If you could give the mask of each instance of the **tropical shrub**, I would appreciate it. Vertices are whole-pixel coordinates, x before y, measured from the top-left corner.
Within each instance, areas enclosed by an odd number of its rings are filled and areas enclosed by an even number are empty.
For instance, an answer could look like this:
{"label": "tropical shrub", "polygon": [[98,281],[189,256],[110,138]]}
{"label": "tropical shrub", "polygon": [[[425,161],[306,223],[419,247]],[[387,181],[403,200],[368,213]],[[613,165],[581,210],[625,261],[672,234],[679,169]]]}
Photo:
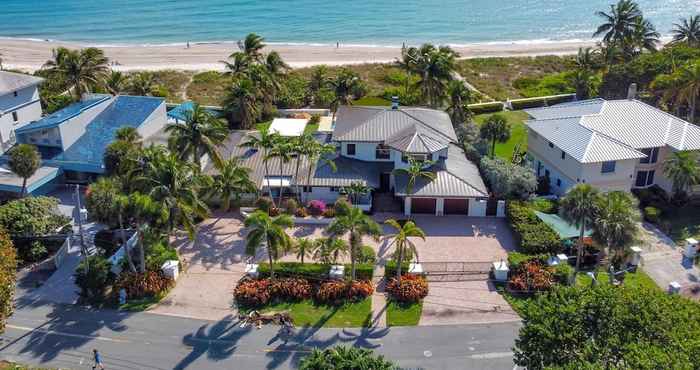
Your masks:
{"label": "tropical shrub", "polygon": [[649,222],[654,223],[658,223],[660,219],[661,214],[661,210],[655,207],[649,206],[648,206],[643,209],[644,213],[644,219]]}
{"label": "tropical shrub", "polygon": [[534,255],[530,254],[526,254],[518,252],[509,252],[507,261],[509,266],[511,270],[515,270],[523,263],[533,260],[537,260],[543,264],[547,263],[547,261],[550,255],[548,254],[538,254]]}
{"label": "tropical shrub", "polygon": [[54,234],[58,228],[70,222],[70,218],[62,215],[58,212],[58,199],[50,197],[39,196],[37,197],[27,197],[11,201],[4,205],[0,206],[0,226],[7,231],[11,238],[30,236]]}
{"label": "tropical shrub", "polygon": [[280,208],[275,207],[271,207],[268,211],[269,216],[274,217],[279,216],[282,212]]}
{"label": "tropical shrub", "polygon": [[537,184],[536,193],[539,195],[547,195],[551,194],[551,181],[550,176],[546,175],[537,178]]}
{"label": "tropical shrub", "polygon": [[253,280],[248,278],[244,280],[240,281],[234,290],[234,298],[238,305],[246,307],[254,307],[266,305],[271,299],[269,288],[270,282],[268,279]]}
{"label": "tropical shrub", "polygon": [[557,201],[549,199],[543,198],[535,198],[529,202],[530,206],[532,209],[543,213],[554,214],[558,213],[558,205]]}
{"label": "tropical shrub", "polygon": [[666,208],[669,204],[670,198],[667,192],[663,189],[656,185],[647,188],[639,189],[632,189],[632,192],[639,200],[640,207],[644,208],[649,206],[654,207],[661,209]]}
{"label": "tropical shrub", "polygon": [[318,302],[326,304],[340,304],[348,300],[353,301],[358,301],[369,297],[374,290],[370,281],[354,281],[348,282],[340,280],[329,280],[321,283],[318,288],[315,297]]}
{"label": "tropical shrub", "polygon": [[4,332],[5,324],[5,320],[11,315],[13,307],[13,300],[15,289],[17,261],[16,260],[16,252],[11,240],[4,230],[0,230],[0,333]]}
{"label": "tropical shrub", "polygon": [[299,370],[350,370],[361,369],[384,370],[394,370],[399,367],[386,359],[380,355],[376,355],[369,349],[353,347],[337,346],[339,347],[328,348],[323,350],[315,349],[307,356],[300,361],[299,366]]}
{"label": "tropical shrub", "polygon": [[334,218],[336,215],[335,209],[333,208],[327,208],[323,211],[322,215],[323,217],[328,218]]}
{"label": "tropical shrub", "polygon": [[112,264],[105,258],[95,254],[80,262],[74,275],[75,279],[75,283],[80,289],[79,295],[83,299],[92,303],[97,303],[103,301],[108,288],[114,283],[116,276],[111,272]]}
{"label": "tropical shrub", "polygon": [[561,249],[561,241],[558,235],[546,224],[537,217],[532,209],[525,202],[517,201],[509,201],[506,208],[506,213],[509,223],[515,234],[519,247],[519,251],[528,254],[533,254],[548,253],[553,254],[558,253]]}
{"label": "tropical shrub", "polygon": [[323,214],[326,209],[326,203],[320,200],[311,200],[308,205],[308,209],[311,215],[315,216],[319,216]]}
{"label": "tropical shrub", "polygon": [[177,250],[173,247],[167,244],[167,240],[155,240],[153,241],[148,241],[149,246],[146,249],[145,253],[147,270],[154,271],[160,271],[163,264],[168,261],[172,260],[179,261]]}
{"label": "tropical shrub", "polygon": [[[356,279],[361,280],[371,280],[373,277],[374,267],[374,263],[356,263]],[[351,264],[345,264],[345,277],[349,279],[351,276]]]}
{"label": "tropical shrub", "polygon": [[273,202],[271,198],[267,197],[260,197],[256,200],[255,205],[256,207],[261,210],[267,212],[273,207]]}
{"label": "tropical shrub", "polygon": [[349,282],[347,289],[348,289],[346,295],[349,300],[355,301],[359,301],[364,299],[372,295],[374,291],[371,281],[367,280],[357,280]]}
{"label": "tropical shrub", "polygon": [[400,284],[396,278],[391,278],[387,284],[386,289],[391,299],[401,302],[408,303],[413,303],[418,302],[425,298],[428,294],[428,284],[424,277],[420,276],[407,274],[402,276]]}
{"label": "tropical shrub", "polygon": [[304,218],[304,217],[308,217],[308,212],[305,207],[298,207],[295,213],[296,218],[297,217]]}
{"label": "tropical shrub", "polygon": [[127,272],[120,275],[115,284],[115,288],[118,290],[124,289],[126,291],[127,297],[131,299],[148,297],[152,297],[164,292],[173,286],[174,282],[159,271],[146,271],[144,274]]}
{"label": "tropical shrub", "polygon": [[569,285],[569,278],[573,275],[574,271],[573,267],[567,263],[561,263],[555,266],[554,271],[555,280],[561,284]]}
{"label": "tropical shrub", "polygon": [[[389,279],[396,276],[397,267],[397,263],[395,259],[391,259],[393,260],[388,261],[385,266],[385,273],[384,275],[386,279]],[[402,276],[406,275],[410,265],[410,262],[406,259],[405,258],[401,269],[402,272]]]}
{"label": "tropical shrub", "polygon": [[298,204],[296,200],[292,198],[290,198],[286,200],[285,207],[285,213],[289,214],[290,215],[295,215],[298,208]]}
{"label": "tropical shrub", "polygon": [[307,299],[311,298],[312,294],[312,287],[308,280],[299,278],[285,278],[283,279],[277,279],[269,283],[270,298],[274,300],[293,300],[291,301]]}
{"label": "tropical shrub", "polygon": [[547,267],[539,261],[535,260],[531,260],[521,264],[514,270],[508,282],[508,288],[513,291],[526,293],[549,290],[554,285],[554,269],[550,267]]}
{"label": "tropical shrub", "polygon": [[372,247],[367,245],[364,245],[360,248],[356,261],[359,264],[374,264],[376,261],[376,253]]}
{"label": "tropical shrub", "polygon": [[111,227],[118,227],[118,216],[114,210],[114,204],[121,190],[117,185],[117,183],[109,178],[102,177],[96,182],[89,185],[85,196],[87,209],[91,218],[99,222],[107,225]]}
{"label": "tropical shrub", "polygon": [[28,256],[32,262],[39,261],[46,257],[48,255],[48,251],[46,247],[39,241],[32,241],[29,251]]}
{"label": "tropical shrub", "polygon": [[480,167],[484,177],[487,181],[493,194],[498,198],[519,199],[526,199],[537,190],[537,179],[531,168],[507,162],[500,158],[483,157],[480,163]]}

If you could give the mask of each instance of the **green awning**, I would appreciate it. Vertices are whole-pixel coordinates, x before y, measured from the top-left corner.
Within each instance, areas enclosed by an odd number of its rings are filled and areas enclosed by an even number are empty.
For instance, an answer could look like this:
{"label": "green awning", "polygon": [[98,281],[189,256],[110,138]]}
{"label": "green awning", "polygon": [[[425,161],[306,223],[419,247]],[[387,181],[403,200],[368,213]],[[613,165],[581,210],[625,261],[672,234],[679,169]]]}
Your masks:
{"label": "green awning", "polygon": [[[579,237],[580,233],[580,229],[575,225],[568,222],[555,214],[548,214],[537,211],[534,211],[537,217],[552,228],[559,236],[562,239],[568,239],[575,238]],[[591,236],[593,232],[591,229],[587,229],[584,233],[584,236]]]}

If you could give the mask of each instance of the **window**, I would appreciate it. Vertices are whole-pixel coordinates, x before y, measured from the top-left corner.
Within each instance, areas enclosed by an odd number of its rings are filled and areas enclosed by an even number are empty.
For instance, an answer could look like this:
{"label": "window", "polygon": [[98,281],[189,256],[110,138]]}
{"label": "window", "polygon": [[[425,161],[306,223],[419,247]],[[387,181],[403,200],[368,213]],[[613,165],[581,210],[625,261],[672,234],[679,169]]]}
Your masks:
{"label": "window", "polygon": [[347,154],[348,155],[355,155],[356,153],[356,145],[354,144],[347,144],[346,148]]}
{"label": "window", "polygon": [[556,183],[557,185],[557,187],[561,187],[562,181],[561,183],[561,179],[557,179]]}
{"label": "window", "polygon": [[548,142],[548,144],[550,148],[554,148],[554,146],[552,142]]}
{"label": "window", "polygon": [[615,171],[616,162],[614,161],[605,161],[607,162],[603,162],[601,168],[601,173],[614,173]]}
{"label": "window", "polygon": [[310,186],[303,186],[303,192],[307,193],[311,193],[312,191],[312,187]]}
{"label": "window", "polygon": [[378,144],[376,148],[375,154],[375,158],[378,159],[390,159],[390,149],[382,144]]}
{"label": "window", "polygon": [[644,187],[652,185],[654,180],[655,170],[650,170],[652,171],[638,171],[635,183],[635,186],[640,187]]}
{"label": "window", "polygon": [[13,94],[14,97],[18,97],[18,92],[16,91],[14,91]]}
{"label": "window", "polygon": [[18,114],[15,110],[13,113],[12,111],[12,118],[14,122],[18,122]]}
{"label": "window", "polygon": [[562,149],[561,154],[561,158],[563,161],[566,157],[566,155],[564,151]]}
{"label": "window", "polygon": [[648,157],[642,158],[640,159],[640,163],[645,164],[650,163],[652,164],[657,162],[658,158],[659,147],[655,148],[651,148],[641,149],[640,151],[646,155]]}

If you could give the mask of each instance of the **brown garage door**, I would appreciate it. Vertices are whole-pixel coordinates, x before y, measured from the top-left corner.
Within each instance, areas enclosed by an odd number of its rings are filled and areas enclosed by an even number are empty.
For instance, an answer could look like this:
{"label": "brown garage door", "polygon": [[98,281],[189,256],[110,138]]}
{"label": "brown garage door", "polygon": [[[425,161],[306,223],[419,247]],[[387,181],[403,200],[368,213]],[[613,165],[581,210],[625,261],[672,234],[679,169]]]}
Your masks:
{"label": "brown garage door", "polygon": [[418,213],[435,214],[436,202],[436,198],[411,198],[411,213]]}
{"label": "brown garage door", "polygon": [[468,199],[444,199],[444,214],[455,214],[466,215],[468,212]]}

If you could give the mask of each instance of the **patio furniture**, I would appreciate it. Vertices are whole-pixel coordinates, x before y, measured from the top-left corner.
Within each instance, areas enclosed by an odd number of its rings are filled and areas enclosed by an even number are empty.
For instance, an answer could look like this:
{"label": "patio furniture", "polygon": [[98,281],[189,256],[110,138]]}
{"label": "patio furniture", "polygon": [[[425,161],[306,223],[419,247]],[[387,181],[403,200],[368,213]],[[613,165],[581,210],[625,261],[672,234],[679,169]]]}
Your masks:
{"label": "patio furniture", "polygon": [[252,278],[258,278],[259,274],[259,265],[257,264],[246,264],[245,269],[245,271],[244,269],[246,275]]}

